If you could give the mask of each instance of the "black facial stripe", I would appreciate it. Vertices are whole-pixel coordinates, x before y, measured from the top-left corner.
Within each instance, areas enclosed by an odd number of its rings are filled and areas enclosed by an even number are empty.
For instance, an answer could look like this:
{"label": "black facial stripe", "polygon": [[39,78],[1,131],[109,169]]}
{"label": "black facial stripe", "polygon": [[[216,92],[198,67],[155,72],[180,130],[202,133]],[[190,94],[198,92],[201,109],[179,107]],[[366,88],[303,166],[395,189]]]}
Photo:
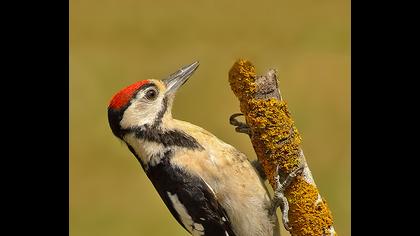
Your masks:
{"label": "black facial stripe", "polygon": [[194,150],[196,149],[200,150],[204,149],[197,141],[196,139],[189,135],[185,133],[178,130],[172,130],[162,131],[161,129],[152,127],[152,128],[147,125],[145,125],[134,129],[133,132],[135,132],[136,137],[149,141],[153,142],[160,143],[165,147],[171,146],[175,146],[182,147]]}
{"label": "black facial stripe", "polygon": [[158,113],[154,123],[152,127],[153,128],[157,128],[161,122],[164,115],[167,109],[168,105],[168,101],[167,97],[164,97],[162,103],[162,108]]}

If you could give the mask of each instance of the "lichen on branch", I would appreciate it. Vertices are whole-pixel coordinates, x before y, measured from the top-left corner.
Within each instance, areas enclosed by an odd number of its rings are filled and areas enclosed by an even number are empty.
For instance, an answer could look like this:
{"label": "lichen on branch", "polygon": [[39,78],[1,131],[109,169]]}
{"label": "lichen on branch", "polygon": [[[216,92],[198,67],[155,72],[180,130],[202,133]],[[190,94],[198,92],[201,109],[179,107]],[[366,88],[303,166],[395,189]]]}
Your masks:
{"label": "lichen on branch", "polygon": [[292,118],[285,101],[283,101],[279,92],[275,70],[270,70],[265,76],[257,76],[255,68],[249,61],[241,59],[236,61],[229,72],[229,82],[232,90],[240,102],[240,110],[245,115],[245,120],[251,131],[251,141],[255,151],[270,184],[275,190],[276,186],[275,177],[277,176],[276,169],[279,168],[280,174],[286,176],[301,165],[305,166],[303,174],[295,179],[285,191],[285,195],[289,203],[289,223],[292,235],[336,235],[333,226],[332,216],[325,201],[321,197],[313,179],[300,146],[302,140]]}

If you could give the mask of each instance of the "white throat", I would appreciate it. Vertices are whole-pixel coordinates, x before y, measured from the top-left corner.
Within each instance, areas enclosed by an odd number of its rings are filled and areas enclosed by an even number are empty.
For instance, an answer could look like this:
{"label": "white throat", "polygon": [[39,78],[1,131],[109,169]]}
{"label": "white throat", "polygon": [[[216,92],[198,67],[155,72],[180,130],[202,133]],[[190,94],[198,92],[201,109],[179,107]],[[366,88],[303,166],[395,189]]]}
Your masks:
{"label": "white throat", "polygon": [[124,136],[124,140],[133,148],[136,153],[138,157],[142,161],[143,165],[150,166],[154,166],[160,163],[160,162],[164,156],[164,153],[168,151],[170,147],[164,147],[162,144],[141,139],[136,138],[135,134],[131,133]]}

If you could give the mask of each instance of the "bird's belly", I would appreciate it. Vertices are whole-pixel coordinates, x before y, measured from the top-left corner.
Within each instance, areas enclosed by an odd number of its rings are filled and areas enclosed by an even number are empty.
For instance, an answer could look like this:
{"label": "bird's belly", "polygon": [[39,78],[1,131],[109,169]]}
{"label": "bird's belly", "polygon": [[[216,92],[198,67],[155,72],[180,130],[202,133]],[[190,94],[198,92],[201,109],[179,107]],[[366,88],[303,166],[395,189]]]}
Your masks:
{"label": "bird's belly", "polygon": [[224,185],[208,180],[209,184],[214,190],[216,195],[227,214],[235,232],[239,235],[244,236],[269,236],[273,235],[273,223],[271,217],[268,216],[268,209],[270,205],[270,200],[266,191],[260,182],[253,181],[246,178],[237,178],[231,176],[229,181],[232,183]]}

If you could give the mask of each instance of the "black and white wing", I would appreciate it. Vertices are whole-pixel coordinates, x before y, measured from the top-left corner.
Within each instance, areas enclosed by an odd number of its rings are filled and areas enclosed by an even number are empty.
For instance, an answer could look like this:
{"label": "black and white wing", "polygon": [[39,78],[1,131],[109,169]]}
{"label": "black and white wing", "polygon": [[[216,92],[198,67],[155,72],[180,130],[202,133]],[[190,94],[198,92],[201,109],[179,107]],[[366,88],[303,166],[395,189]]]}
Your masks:
{"label": "black and white wing", "polygon": [[189,175],[181,170],[170,165],[168,161],[163,161],[155,166],[149,168],[146,172],[159,194],[172,214],[183,227],[193,235],[218,236],[235,236],[227,215],[225,211],[218,201],[212,189],[200,177]]}

